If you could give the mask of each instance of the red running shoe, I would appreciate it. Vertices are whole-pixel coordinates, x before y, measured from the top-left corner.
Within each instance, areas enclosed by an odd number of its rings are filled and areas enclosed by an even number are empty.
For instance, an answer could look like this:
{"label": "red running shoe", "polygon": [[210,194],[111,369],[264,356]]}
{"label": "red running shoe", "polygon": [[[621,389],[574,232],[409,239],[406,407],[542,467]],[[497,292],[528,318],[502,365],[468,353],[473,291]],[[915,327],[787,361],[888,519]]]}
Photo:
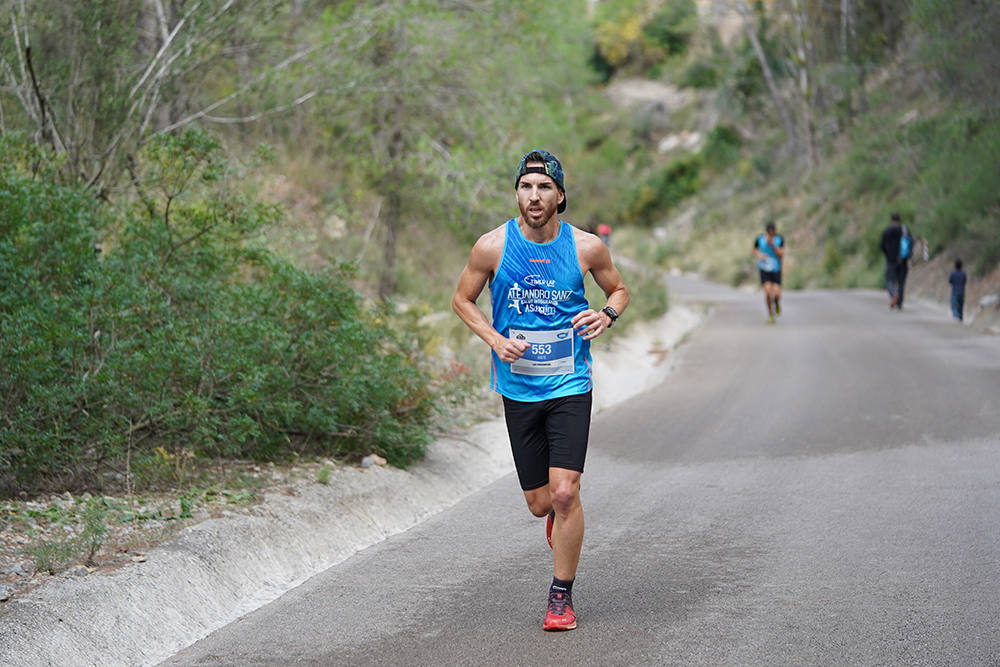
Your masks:
{"label": "red running shoe", "polygon": [[575,629],[577,625],[575,613],[572,606],[571,593],[566,591],[549,590],[548,609],[543,624],[543,631],[563,631]]}
{"label": "red running shoe", "polygon": [[554,522],[555,516],[555,512],[553,509],[549,514],[547,518],[546,531],[546,537],[549,545],[552,549],[552,533]]}

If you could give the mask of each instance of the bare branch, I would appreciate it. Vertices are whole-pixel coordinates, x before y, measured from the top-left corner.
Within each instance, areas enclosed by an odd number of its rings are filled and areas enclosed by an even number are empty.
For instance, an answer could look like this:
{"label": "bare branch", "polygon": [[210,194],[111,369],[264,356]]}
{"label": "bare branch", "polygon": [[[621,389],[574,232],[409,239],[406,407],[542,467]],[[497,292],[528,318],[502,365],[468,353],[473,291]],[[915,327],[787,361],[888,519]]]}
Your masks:
{"label": "bare branch", "polygon": [[179,21],[148,65],[146,70],[137,82],[129,92],[128,99],[131,99],[144,84],[156,65],[164,54],[169,48],[178,33],[187,20],[200,5],[200,2],[196,2],[186,14]]}
{"label": "bare branch", "polygon": [[223,124],[234,124],[254,122],[263,118],[278,114],[303,104],[317,95],[320,92],[314,89],[305,94],[298,97],[290,103],[278,106],[246,116],[238,117],[232,117],[212,116],[200,113],[190,117],[186,121],[164,128],[168,131],[201,117],[208,121]]}
{"label": "bare branch", "polygon": [[799,141],[796,127],[786,107],[779,91],[766,57],[757,35],[756,30],[749,16],[750,12],[744,0],[737,0],[736,8],[742,19],[746,33],[760,65],[773,100],[785,127],[790,143],[797,149]]}
{"label": "bare branch", "polygon": [[132,183],[141,201],[142,201],[151,217],[156,217],[156,211],[155,206],[142,187],[135,169],[135,160],[132,155],[128,155],[126,159],[126,167],[131,177]]}
{"label": "bare branch", "polygon": [[[34,122],[39,123],[37,110],[30,100],[30,94],[24,93],[25,83],[28,79],[24,57],[24,50],[29,44],[26,26],[23,42],[22,41],[16,15],[12,9],[10,14],[11,28],[15,44],[15,51],[18,55],[18,62],[21,76],[18,78],[9,64],[4,61],[16,93],[24,108]],[[24,14],[23,1],[21,5],[22,17]]]}
{"label": "bare branch", "polygon": [[[258,76],[237,90],[211,104],[203,109],[161,129],[161,131],[170,131],[191,123],[198,119],[208,117],[211,112],[243,94],[270,74],[279,71],[304,58],[317,48],[311,47],[300,51],[279,63],[269,71]],[[318,91],[314,90],[296,99],[291,105],[284,105],[288,108],[299,105],[316,95]],[[220,120],[216,122],[227,122]]]}
{"label": "bare branch", "polygon": [[168,24],[165,11],[161,0],[152,0],[158,21],[161,34],[161,41],[166,44],[169,40]]}

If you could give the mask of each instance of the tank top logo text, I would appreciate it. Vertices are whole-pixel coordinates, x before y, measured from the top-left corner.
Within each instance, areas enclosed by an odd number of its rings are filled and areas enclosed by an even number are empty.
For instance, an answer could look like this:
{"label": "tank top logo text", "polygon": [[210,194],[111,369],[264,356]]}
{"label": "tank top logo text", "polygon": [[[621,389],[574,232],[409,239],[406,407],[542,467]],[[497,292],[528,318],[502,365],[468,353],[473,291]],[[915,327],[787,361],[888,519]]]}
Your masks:
{"label": "tank top logo text", "polygon": [[536,274],[525,276],[522,280],[523,285],[517,282],[508,290],[508,308],[514,308],[518,314],[526,313],[534,313],[546,316],[554,316],[557,312],[556,306],[560,302],[568,300],[573,296],[573,291],[569,289],[556,289],[556,281],[544,278]]}

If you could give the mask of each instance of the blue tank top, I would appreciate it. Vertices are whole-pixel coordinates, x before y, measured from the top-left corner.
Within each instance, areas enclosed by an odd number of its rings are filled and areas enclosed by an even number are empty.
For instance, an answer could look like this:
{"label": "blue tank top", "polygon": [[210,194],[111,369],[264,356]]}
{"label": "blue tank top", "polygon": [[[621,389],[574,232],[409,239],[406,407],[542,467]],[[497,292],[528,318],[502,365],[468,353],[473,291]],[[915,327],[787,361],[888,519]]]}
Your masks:
{"label": "blue tank top", "polygon": [[517,401],[532,402],[586,393],[592,389],[590,341],[583,340],[573,329],[571,319],[588,307],[572,227],[561,220],[559,235],[550,242],[542,244],[531,242],[522,235],[516,218],[506,223],[504,249],[498,269],[490,285],[493,327],[503,335],[528,342],[531,346],[522,359],[512,364],[503,363],[493,351],[491,378],[493,389],[504,396]]}
{"label": "blue tank top", "polygon": [[[759,251],[765,254],[765,258],[758,261],[758,266],[761,271],[772,272],[781,272],[781,259],[768,243],[766,234],[762,234],[757,237],[756,245]],[[779,235],[774,235],[774,246],[780,248],[783,244],[783,238]]]}

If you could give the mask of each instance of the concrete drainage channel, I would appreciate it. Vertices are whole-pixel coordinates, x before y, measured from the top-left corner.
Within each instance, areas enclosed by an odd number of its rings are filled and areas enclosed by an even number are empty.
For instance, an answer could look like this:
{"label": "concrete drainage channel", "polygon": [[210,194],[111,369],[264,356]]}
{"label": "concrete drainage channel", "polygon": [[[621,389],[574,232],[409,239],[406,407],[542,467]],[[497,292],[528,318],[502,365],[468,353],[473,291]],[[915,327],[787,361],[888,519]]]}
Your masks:
{"label": "concrete drainage channel", "polygon": [[[500,419],[479,424],[459,437],[438,440],[430,447],[426,460],[406,471],[381,467],[336,469],[327,485],[310,486],[297,496],[268,495],[254,515],[208,520],[185,529],[178,538],[148,553],[146,562],[132,564],[110,574],[60,579],[0,607],[0,666],[155,664],[217,629],[266,604],[320,572],[391,535],[398,534],[513,471],[504,422]],[[702,312],[677,305],[659,320],[634,324],[626,337],[595,347],[595,413],[663,381],[672,366],[670,351],[702,320]]]}

